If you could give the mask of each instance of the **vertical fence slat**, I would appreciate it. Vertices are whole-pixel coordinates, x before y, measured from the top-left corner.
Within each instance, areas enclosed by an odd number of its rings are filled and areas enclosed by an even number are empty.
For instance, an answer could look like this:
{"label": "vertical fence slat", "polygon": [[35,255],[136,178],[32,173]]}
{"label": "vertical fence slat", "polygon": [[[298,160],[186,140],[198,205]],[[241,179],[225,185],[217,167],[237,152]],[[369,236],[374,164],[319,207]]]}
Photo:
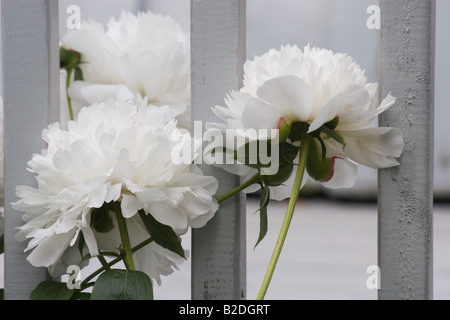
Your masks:
{"label": "vertical fence slat", "polygon": [[382,14],[380,71],[381,81],[381,95],[385,96],[390,92],[397,97],[397,103],[380,117],[380,125],[400,128],[405,136],[405,148],[398,167],[379,171],[379,261],[381,272],[381,289],[379,293],[379,299],[432,299],[432,215],[433,193],[432,173],[433,169],[433,119],[434,97],[434,54],[435,0],[381,0],[381,14]]}
{"label": "vertical fence slat", "polygon": [[4,91],[4,120],[5,187],[5,299],[28,299],[31,291],[40,282],[46,278],[46,270],[32,266],[25,260],[27,255],[23,251],[27,243],[19,243],[14,240],[15,228],[23,224],[21,218],[22,214],[11,209],[10,203],[16,201],[15,190],[16,186],[24,184],[31,185],[35,184],[33,177],[26,169],[26,164],[33,154],[46,147],[41,138],[41,133],[49,121],[58,120],[59,101],[58,14],[58,1],[50,0],[2,0],[3,73]]}
{"label": "vertical fence slat", "polygon": [[[208,121],[219,121],[209,109],[217,104],[222,105],[225,95],[232,89],[238,89],[242,81],[242,68],[245,57],[245,0],[191,0],[192,87],[193,119],[204,123]],[[196,300],[205,299],[245,299],[245,198],[241,195],[224,202],[215,216],[206,227],[199,230],[193,230],[192,241],[192,299]],[[218,195],[223,194],[239,185],[239,179],[235,176],[231,175],[220,169],[204,166],[201,169],[207,174],[213,175],[220,180]]]}

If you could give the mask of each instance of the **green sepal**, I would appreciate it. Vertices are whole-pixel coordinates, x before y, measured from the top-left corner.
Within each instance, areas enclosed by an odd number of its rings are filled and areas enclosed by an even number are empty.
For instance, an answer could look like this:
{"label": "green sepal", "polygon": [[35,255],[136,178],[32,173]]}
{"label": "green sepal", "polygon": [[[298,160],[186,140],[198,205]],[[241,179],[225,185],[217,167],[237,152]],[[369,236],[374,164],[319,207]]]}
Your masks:
{"label": "green sepal", "polygon": [[284,142],[288,138],[291,133],[292,129],[292,124],[287,123],[287,122],[284,118],[280,118],[278,125],[278,135],[279,141],[280,143]]}
{"label": "green sepal", "polygon": [[333,177],[334,173],[334,166],[335,158],[324,158],[318,139],[313,138],[310,143],[306,168],[309,176],[314,179],[321,182],[327,182]]}
{"label": "green sepal", "polygon": [[304,122],[296,122],[292,124],[292,128],[290,133],[289,138],[292,142],[301,141],[303,137],[307,132],[309,127],[309,124]]}
{"label": "green sepal", "polygon": [[81,62],[81,54],[75,50],[67,49],[61,46],[60,51],[60,69],[67,69],[65,70],[77,68]]}
{"label": "green sepal", "polygon": [[281,162],[277,173],[273,175],[267,175],[262,177],[264,177],[264,181],[266,182],[268,186],[272,186],[273,187],[282,185],[282,184],[290,178],[293,172],[293,164],[292,164],[285,162]]}

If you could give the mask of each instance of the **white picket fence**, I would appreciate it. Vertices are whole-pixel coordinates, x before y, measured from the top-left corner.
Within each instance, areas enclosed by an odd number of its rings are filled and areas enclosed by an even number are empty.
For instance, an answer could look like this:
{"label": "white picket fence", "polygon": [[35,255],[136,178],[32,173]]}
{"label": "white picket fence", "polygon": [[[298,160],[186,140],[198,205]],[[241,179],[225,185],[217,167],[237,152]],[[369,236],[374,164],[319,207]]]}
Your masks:
{"label": "white picket fence", "polygon": [[[379,171],[379,263],[381,270],[381,282],[380,299],[432,299],[432,232],[433,112],[435,0],[381,0],[380,95],[385,96],[390,92],[397,97],[398,106],[383,114],[379,121],[384,125],[401,128],[405,135],[405,150],[398,167]],[[33,177],[24,170],[30,155],[42,150],[41,129],[59,118],[59,59],[58,0],[2,0],[3,73],[5,116],[5,211],[6,221],[5,244],[5,299],[28,299],[30,291],[47,276],[45,270],[35,268],[25,261],[24,244],[14,241],[15,227],[21,224],[20,214],[14,211],[9,204],[16,200],[15,185],[33,184]],[[230,89],[238,89],[242,81],[242,66],[245,59],[246,25],[246,0],[191,0],[192,86],[193,119],[205,122],[213,119],[209,107],[222,102],[225,95]],[[213,220],[203,229],[192,231],[192,299],[246,299],[245,197],[241,196],[223,204]],[[238,179],[218,169],[203,167],[206,173],[216,176],[221,182],[219,193],[238,185]]]}

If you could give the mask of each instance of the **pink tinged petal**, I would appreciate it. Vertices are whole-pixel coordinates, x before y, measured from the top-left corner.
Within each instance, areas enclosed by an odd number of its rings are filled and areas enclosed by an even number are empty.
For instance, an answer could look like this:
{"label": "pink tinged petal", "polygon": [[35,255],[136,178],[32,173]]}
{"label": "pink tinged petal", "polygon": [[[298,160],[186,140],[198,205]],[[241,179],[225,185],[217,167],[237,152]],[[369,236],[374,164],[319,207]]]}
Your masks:
{"label": "pink tinged petal", "polygon": [[341,158],[335,158],[334,169],[334,173],[331,179],[326,182],[322,182],[323,186],[331,189],[344,188],[350,188],[355,185],[357,174],[357,165],[356,165],[348,160]]}
{"label": "pink tinged petal", "polygon": [[121,205],[122,214],[125,218],[129,218],[135,215],[139,210],[143,209],[143,206],[141,202],[134,195],[130,195],[124,194],[122,198]]}
{"label": "pink tinged petal", "polygon": [[312,111],[312,97],[310,89],[306,83],[297,76],[289,75],[287,76],[282,76],[268,80],[257,90],[257,96],[268,103],[280,113],[280,117],[277,117],[276,122],[281,117],[285,117],[288,122],[300,121],[305,122],[310,119]]}
{"label": "pink tinged petal", "polygon": [[357,131],[340,132],[344,135],[347,145],[344,151],[349,158],[359,163],[372,168],[378,169],[392,167],[398,165],[396,158],[400,157],[404,147],[403,136],[402,132],[396,128],[386,128],[370,128]]}
{"label": "pink tinged petal", "polygon": [[276,129],[278,121],[280,117],[280,112],[270,105],[260,100],[255,98],[251,98],[247,103],[244,110],[242,117],[242,123],[245,129]]}

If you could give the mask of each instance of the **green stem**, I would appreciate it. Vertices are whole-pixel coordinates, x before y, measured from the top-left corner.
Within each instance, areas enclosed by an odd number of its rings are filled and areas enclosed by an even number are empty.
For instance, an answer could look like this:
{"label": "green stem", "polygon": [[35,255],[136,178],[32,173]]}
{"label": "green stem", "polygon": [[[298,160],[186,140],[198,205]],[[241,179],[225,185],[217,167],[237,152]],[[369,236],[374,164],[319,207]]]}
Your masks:
{"label": "green stem", "polygon": [[[110,262],[105,266],[103,266],[95,271],[84,280],[81,284],[81,291],[87,288],[90,281],[98,275],[109,268],[123,260],[122,257],[118,257]],[[151,237],[150,238],[142,242],[136,246],[131,249],[132,253],[136,252],[154,241]]]}
{"label": "green stem", "polygon": [[300,191],[301,185],[306,167],[310,138],[305,134],[303,137],[300,149],[300,157],[296,175],[290,199],[287,210],[279,236],[272,256],[264,279],[256,300],[263,300],[264,298],[271,280],[276,266],[288,232]]}
{"label": "green stem", "polygon": [[69,113],[70,120],[74,120],[74,117],[72,104],[71,100],[69,96],[68,90],[70,86],[71,78],[73,70],[73,68],[69,68],[65,70],[67,70],[66,89],[66,96],[68,105]]}
{"label": "green stem", "polygon": [[114,203],[117,222],[124,252],[125,253],[124,260],[125,265],[128,270],[135,270],[130,240],[127,226],[126,221],[122,214],[119,201]]}
{"label": "green stem", "polygon": [[107,262],[105,258],[103,257],[105,256],[99,255],[97,257],[98,259],[102,265],[102,266],[105,270],[109,270],[110,268],[110,267]]}
{"label": "green stem", "polygon": [[247,181],[245,182],[241,185],[222,196],[217,199],[218,203],[220,203],[226,200],[232,196],[242,191],[248,187],[260,181],[260,177],[259,173],[258,173]]}

